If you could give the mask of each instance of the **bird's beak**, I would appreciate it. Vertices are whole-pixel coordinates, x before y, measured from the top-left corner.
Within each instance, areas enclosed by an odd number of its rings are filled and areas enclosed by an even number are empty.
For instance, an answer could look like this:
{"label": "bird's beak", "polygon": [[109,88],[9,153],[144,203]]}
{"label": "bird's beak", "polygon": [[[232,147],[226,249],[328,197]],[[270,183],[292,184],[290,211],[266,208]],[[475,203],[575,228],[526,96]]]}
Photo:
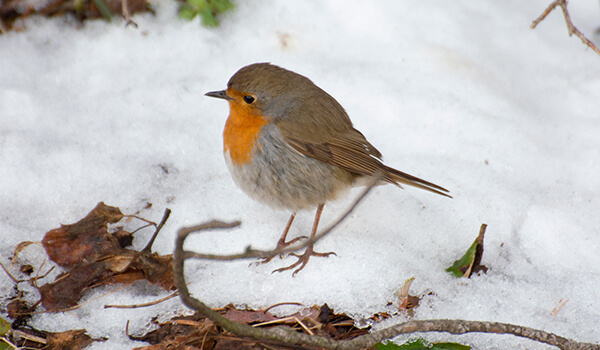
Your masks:
{"label": "bird's beak", "polygon": [[219,91],[214,91],[208,92],[204,95],[206,96],[218,98],[228,100],[232,100],[232,98],[227,95],[226,90],[221,90]]}

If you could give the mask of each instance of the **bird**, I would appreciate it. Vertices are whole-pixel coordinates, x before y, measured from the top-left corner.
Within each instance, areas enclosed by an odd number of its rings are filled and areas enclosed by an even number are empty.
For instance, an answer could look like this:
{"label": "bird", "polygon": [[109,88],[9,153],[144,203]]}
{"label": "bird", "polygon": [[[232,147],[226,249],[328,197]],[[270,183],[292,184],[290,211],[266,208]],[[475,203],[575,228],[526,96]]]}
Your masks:
{"label": "bird", "polygon": [[[305,236],[286,241],[288,232],[298,211],[317,207],[310,235],[311,239],[315,236],[325,203],[337,198],[354,186],[364,184],[365,180],[381,174],[381,182],[398,186],[407,185],[451,198],[448,190],[438,185],[387,166],[382,161],[382,154],[357,130],[343,107],[330,95],[304,76],[270,63],[255,63],[240,68],[230,79],[225,90],[206,92],[206,96],[227,100],[230,111],[223,130],[223,152],[227,166],[236,185],[252,198],[276,209],[288,209],[292,213],[277,244],[277,249],[287,247]],[[335,252],[317,253],[311,242],[302,255],[294,254],[298,260],[289,266],[272,271],[280,272],[296,268],[293,276],[305,267],[311,256],[327,257]],[[271,261],[272,257],[266,258],[264,262]]]}

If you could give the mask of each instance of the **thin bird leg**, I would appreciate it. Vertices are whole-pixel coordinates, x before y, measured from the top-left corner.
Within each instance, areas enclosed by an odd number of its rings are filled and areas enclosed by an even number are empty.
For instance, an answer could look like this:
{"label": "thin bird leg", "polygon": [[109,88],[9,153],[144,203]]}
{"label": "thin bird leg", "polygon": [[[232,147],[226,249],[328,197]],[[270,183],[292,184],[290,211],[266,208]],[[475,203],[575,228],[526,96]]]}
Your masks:
{"label": "thin bird leg", "polygon": [[[293,244],[302,239],[306,239],[309,237],[303,236],[297,237],[293,239],[290,241],[286,242],[286,238],[289,230],[295,218],[296,213],[294,211],[290,217],[286,226],[277,244],[277,249],[284,248],[292,244]],[[280,256],[282,256],[281,253]]]}
{"label": "thin bird leg", "polygon": [[[281,249],[293,244],[302,239],[306,239],[309,237],[304,236],[296,237],[290,241],[286,242],[286,238],[289,230],[295,218],[296,212],[292,213],[282,234],[277,244],[276,249]],[[264,258],[259,258],[257,264],[261,264],[266,263],[272,260],[276,255],[272,255]],[[279,254],[280,258],[283,258],[283,254]]]}
{"label": "thin bird leg", "polygon": [[[273,272],[281,272],[292,269],[298,266],[300,266],[293,272],[292,276],[294,276],[305,267],[309,260],[311,256],[322,257],[327,257],[330,255],[336,255],[334,252],[320,253],[314,251],[313,243],[310,243],[307,247],[304,253],[300,255],[293,253],[289,254],[298,258],[298,261],[291,265],[286,267],[274,270]],[[318,204],[317,210],[310,237],[311,240],[316,234],[321,215],[325,204]]]}

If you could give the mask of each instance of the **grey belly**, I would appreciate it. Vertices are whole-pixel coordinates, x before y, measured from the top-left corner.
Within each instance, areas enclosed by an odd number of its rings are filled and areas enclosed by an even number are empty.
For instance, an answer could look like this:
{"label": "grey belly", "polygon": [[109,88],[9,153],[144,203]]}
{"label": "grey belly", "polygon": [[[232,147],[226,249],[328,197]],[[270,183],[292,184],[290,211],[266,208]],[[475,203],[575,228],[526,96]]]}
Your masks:
{"label": "grey belly", "polygon": [[295,211],[315,207],[319,204],[334,199],[351,186],[352,178],[349,173],[336,167],[305,156],[292,149],[277,134],[263,133],[258,141],[259,148],[255,152],[250,163],[240,167],[234,166],[226,152],[225,156],[228,166],[234,180],[238,186],[254,199],[275,208],[283,208]]}

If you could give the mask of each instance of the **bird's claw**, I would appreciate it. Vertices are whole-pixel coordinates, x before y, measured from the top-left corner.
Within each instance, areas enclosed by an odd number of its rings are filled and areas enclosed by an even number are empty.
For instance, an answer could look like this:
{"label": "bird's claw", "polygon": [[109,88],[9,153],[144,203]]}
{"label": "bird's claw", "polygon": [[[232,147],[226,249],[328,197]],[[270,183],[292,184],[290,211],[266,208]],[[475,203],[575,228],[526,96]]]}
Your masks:
{"label": "bird's claw", "polygon": [[299,266],[292,274],[292,278],[293,277],[306,266],[311,256],[320,257],[328,257],[331,255],[338,255],[334,252],[320,253],[313,251],[312,246],[309,246],[306,250],[302,255],[291,253],[290,254],[299,259],[296,262],[286,267],[280,268],[271,272],[273,273],[277,272],[281,272],[293,269]]}
{"label": "bird's claw", "polygon": [[[277,245],[275,249],[276,250],[284,249],[285,248],[296,243],[297,242],[303,239],[308,239],[308,237],[306,236],[299,236],[287,242],[286,242],[282,240],[278,241]],[[258,260],[260,260],[254,263],[255,265],[259,265],[267,263],[271,261],[277,254],[275,254],[265,257],[258,258]],[[284,257],[284,254],[280,252],[279,257],[282,258]]]}

